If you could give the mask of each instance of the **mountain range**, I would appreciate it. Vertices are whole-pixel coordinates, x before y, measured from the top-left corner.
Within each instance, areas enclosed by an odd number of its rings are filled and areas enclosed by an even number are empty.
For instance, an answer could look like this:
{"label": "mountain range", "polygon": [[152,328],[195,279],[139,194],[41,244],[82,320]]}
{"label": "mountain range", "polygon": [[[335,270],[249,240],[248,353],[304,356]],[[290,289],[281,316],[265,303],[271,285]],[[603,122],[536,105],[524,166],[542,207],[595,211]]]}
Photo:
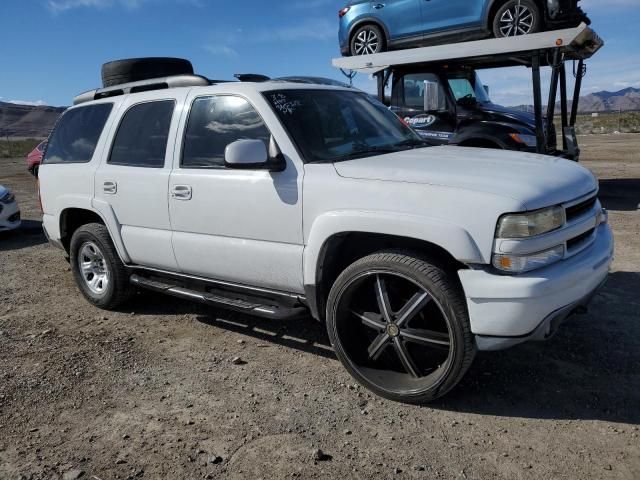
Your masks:
{"label": "mountain range", "polygon": [[43,138],[48,136],[57,119],[67,107],[35,106],[0,102],[0,137],[24,137]]}
{"label": "mountain range", "polygon": [[[580,97],[579,106],[579,113],[584,113],[620,111],[636,111],[640,110],[640,88],[629,87],[616,92],[602,91]],[[533,105],[520,105],[512,108],[517,110],[528,111],[533,111]],[[560,113],[560,101],[556,106],[556,112]],[[571,106],[571,100],[567,101]],[[542,105],[546,109],[546,103]]]}

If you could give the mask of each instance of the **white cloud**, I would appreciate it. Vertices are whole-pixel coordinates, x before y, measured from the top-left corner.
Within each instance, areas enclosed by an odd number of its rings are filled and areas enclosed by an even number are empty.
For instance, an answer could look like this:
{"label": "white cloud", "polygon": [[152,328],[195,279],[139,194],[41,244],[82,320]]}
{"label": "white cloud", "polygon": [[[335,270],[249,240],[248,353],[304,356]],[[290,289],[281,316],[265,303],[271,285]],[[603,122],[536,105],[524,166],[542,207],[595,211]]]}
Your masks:
{"label": "white cloud", "polygon": [[230,47],[226,45],[205,45],[204,48],[206,51],[215,56],[219,56],[234,57],[238,56],[237,51]]}
{"label": "white cloud", "polygon": [[[137,9],[146,3],[150,3],[158,0],[48,0],[47,3],[48,8],[54,13],[59,13],[78,8],[110,8],[118,5],[130,10]],[[201,7],[203,6],[202,0],[172,0],[176,3],[187,4],[194,6]]]}
{"label": "white cloud", "polygon": [[48,104],[45,101],[41,100],[32,101],[24,100],[8,100],[8,103],[19,105],[38,106],[43,106]]}

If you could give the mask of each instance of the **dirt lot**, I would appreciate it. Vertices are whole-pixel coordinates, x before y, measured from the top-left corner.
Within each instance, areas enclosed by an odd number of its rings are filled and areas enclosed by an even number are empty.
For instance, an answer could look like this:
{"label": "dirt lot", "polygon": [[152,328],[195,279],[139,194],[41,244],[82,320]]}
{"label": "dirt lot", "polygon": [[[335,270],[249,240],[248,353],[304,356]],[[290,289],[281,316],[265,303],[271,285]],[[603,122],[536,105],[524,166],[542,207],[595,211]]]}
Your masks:
{"label": "dirt lot", "polygon": [[[275,323],[221,311],[143,292],[125,311],[113,314],[96,310],[80,297],[62,254],[45,244],[39,225],[33,182],[20,159],[0,160],[0,182],[16,190],[27,220],[22,231],[0,236],[0,479],[91,478],[100,480],[134,478],[368,478],[544,479],[567,478],[640,479],[640,176],[640,135],[582,137],[584,163],[601,178],[603,202],[610,210],[617,243],[617,259],[608,284],[595,299],[588,315],[571,319],[551,341],[478,356],[463,382],[443,400],[423,408],[382,401],[354,384],[333,355],[322,327],[311,320]],[[332,458],[317,463],[311,455],[318,447]],[[239,355],[247,364],[234,366],[229,360]]]}

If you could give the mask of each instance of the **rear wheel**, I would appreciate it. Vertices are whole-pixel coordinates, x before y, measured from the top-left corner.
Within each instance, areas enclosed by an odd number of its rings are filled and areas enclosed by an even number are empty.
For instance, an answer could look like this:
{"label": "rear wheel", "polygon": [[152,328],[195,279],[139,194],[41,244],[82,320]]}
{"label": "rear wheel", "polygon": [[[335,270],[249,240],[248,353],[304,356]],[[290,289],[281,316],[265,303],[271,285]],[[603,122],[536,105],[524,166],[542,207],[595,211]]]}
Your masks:
{"label": "rear wheel", "polygon": [[70,260],[73,276],[81,292],[90,303],[102,309],[114,309],[129,299],[134,291],[129,282],[129,275],[118,255],[106,227],[101,224],[94,223],[80,226],[72,236],[70,248]]}
{"label": "rear wheel", "polygon": [[408,252],[382,252],[359,260],[346,269],[337,279],[329,296],[327,308],[327,327],[332,344],[339,359],[355,379],[377,394],[386,398],[407,403],[425,403],[445,394],[458,383],[470,365],[475,354],[465,301],[460,288],[444,270]]}
{"label": "rear wheel", "polygon": [[519,36],[538,32],[541,30],[542,22],[541,13],[537,4],[531,0],[509,0],[500,7],[496,13],[493,22],[493,33],[496,38]]}
{"label": "rear wheel", "polygon": [[368,24],[358,28],[353,35],[350,44],[350,52],[352,56],[365,55],[379,53],[384,51],[386,47],[385,37],[380,27],[372,24]]}

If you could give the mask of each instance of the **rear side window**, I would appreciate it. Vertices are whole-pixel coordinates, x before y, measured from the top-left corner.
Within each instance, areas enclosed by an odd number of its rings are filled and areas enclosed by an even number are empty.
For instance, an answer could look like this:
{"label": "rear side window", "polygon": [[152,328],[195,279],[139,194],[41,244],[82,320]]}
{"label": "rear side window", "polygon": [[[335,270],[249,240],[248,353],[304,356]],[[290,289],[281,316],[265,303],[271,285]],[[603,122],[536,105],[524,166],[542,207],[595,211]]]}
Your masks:
{"label": "rear side window", "polygon": [[270,133],[259,114],[247,100],[241,97],[227,95],[203,97],[195,99],[192,107],[185,135],[181,166],[185,168],[209,168],[224,167],[224,154],[226,146],[235,141],[243,139],[258,139],[264,141],[268,148]]}
{"label": "rear side window", "polygon": [[164,167],[169,131],[175,103],[172,99],[139,104],[132,107],[126,112],[121,122],[114,140],[108,163],[112,164],[137,167],[160,168]]}
{"label": "rear side window", "polygon": [[48,164],[61,163],[86,163],[92,159],[97,144],[113,106],[112,102],[76,108],[66,111],[58,122],[49,139],[44,158],[42,163]]}

